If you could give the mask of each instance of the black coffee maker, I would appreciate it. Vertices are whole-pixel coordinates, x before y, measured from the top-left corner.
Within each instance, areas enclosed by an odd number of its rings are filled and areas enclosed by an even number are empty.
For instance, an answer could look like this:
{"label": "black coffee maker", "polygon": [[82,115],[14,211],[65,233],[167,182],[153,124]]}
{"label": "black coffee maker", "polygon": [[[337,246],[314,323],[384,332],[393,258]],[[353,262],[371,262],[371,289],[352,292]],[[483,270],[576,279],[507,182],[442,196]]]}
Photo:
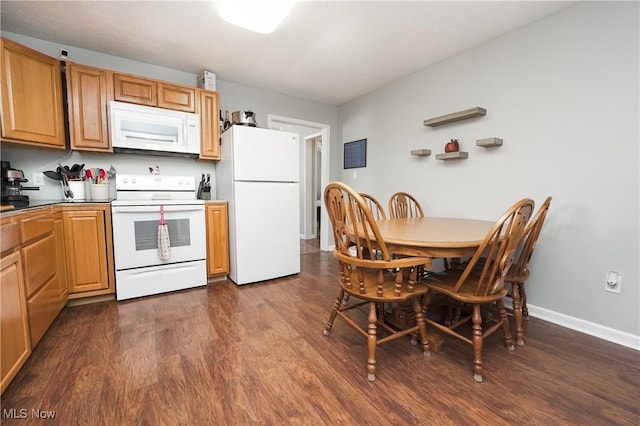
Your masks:
{"label": "black coffee maker", "polygon": [[25,178],[22,170],[11,168],[9,161],[1,161],[1,170],[0,174],[1,190],[1,205],[13,205],[17,207],[24,207],[29,205],[29,197],[25,195],[22,195],[22,190],[39,190],[39,187],[30,187],[22,186],[22,183],[29,181]]}

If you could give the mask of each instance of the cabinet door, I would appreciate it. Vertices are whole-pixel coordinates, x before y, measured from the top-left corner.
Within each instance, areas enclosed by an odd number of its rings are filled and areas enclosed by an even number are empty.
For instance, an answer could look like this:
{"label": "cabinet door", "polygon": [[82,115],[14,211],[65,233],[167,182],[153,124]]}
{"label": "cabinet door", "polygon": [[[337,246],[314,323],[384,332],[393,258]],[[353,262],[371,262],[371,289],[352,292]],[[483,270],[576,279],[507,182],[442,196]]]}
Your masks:
{"label": "cabinet door", "polygon": [[69,294],[97,290],[104,290],[109,288],[107,268],[107,259],[104,211],[71,211],[63,213],[64,217],[65,251],[66,255],[69,290]]}
{"label": "cabinet door", "polygon": [[202,90],[199,90],[199,105],[201,137],[201,148],[200,159],[213,160],[220,160],[220,139],[219,116],[219,101],[218,92]]}
{"label": "cabinet door", "polygon": [[212,204],[206,206],[207,252],[207,271],[209,276],[229,273],[228,235],[228,229],[227,204]]}
{"label": "cabinet door", "polygon": [[56,253],[58,284],[56,291],[56,297],[60,305],[61,310],[68,301],[68,284],[66,262],[64,227],[62,215],[60,212],[55,215],[54,226],[54,232],[56,244]]}
{"label": "cabinet door", "polygon": [[195,89],[190,87],[171,85],[158,82],[158,106],[164,108],[194,113],[195,111]]}
{"label": "cabinet door", "polygon": [[65,145],[62,87],[60,61],[1,37],[1,61],[0,82],[2,102],[1,121],[2,138],[11,142],[55,148],[64,149]]}
{"label": "cabinet door", "polygon": [[114,100],[152,106],[157,106],[157,85],[156,81],[123,74],[113,73],[114,95]]}
{"label": "cabinet door", "polygon": [[1,378],[0,393],[4,391],[31,353],[31,347],[28,326],[26,301],[24,290],[20,252],[14,252],[1,259],[0,286],[0,315],[1,323],[0,346],[1,351],[0,364]]}
{"label": "cabinet door", "polygon": [[108,83],[106,70],[73,64],[67,66],[68,92],[68,102],[69,112],[71,149],[89,151],[112,152],[108,135],[107,119],[108,97]]}

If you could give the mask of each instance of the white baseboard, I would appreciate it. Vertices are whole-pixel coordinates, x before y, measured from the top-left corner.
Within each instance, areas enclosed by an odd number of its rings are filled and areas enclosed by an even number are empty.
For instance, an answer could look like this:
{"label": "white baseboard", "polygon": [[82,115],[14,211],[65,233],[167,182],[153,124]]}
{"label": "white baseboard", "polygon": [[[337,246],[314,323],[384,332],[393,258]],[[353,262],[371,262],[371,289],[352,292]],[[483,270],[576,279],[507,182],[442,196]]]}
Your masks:
{"label": "white baseboard", "polygon": [[[530,316],[537,318],[574,330],[596,337],[618,344],[640,351],[640,336],[635,335],[591,322],[580,319],[529,304],[527,304]],[[508,297],[505,301],[505,306],[511,309],[511,301]]]}

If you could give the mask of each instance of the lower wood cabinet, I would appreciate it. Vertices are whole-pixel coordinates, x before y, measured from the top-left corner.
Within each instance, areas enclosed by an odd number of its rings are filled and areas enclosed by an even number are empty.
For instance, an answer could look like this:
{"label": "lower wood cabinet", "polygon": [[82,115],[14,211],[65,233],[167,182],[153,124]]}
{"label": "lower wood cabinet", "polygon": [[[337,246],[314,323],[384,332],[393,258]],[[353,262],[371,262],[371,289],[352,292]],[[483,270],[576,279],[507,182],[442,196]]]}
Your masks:
{"label": "lower wood cabinet", "polygon": [[96,203],[97,204],[61,205],[1,218],[0,224],[1,272],[0,279],[1,355],[1,393],[4,391],[69,299],[106,295],[115,292],[110,204]]}
{"label": "lower wood cabinet", "polygon": [[207,245],[207,274],[210,276],[225,274],[229,272],[228,226],[227,204],[222,202],[217,203],[205,203]]}
{"label": "lower wood cabinet", "polygon": [[63,212],[64,230],[64,248],[66,255],[68,287],[70,299],[108,294],[115,292],[112,252],[111,217],[110,205],[106,204],[101,209],[94,206],[65,207]]}
{"label": "lower wood cabinet", "polygon": [[21,259],[19,251],[15,251],[1,258],[0,287],[0,316],[1,320],[0,339],[1,350],[0,364],[1,378],[0,393],[4,391],[30,355],[31,349],[26,301],[24,290],[23,276]]}
{"label": "lower wood cabinet", "polygon": [[22,246],[20,250],[23,268],[24,286],[29,323],[31,346],[35,347],[68,300],[68,294],[64,253],[59,247],[64,244],[64,237],[61,226],[62,222],[62,216],[59,208],[52,208],[41,212],[27,214],[18,221]]}

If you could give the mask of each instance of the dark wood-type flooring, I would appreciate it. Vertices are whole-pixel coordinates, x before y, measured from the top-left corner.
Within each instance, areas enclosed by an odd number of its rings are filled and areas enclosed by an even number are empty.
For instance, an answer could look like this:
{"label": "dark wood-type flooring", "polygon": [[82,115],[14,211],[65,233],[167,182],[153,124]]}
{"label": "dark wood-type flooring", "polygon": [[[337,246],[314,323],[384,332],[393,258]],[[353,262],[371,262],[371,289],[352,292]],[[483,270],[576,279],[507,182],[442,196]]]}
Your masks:
{"label": "dark wood-type flooring", "polygon": [[[487,340],[484,351],[485,371],[483,384],[472,380],[471,346],[445,336],[445,348],[428,358],[406,338],[379,346],[377,381],[371,384],[366,377],[366,341],[338,318],[329,338],[322,334],[336,291],[336,263],[331,253],[320,253],[315,246],[304,247],[300,275],[239,287],[226,280],[200,288],[122,302],[111,301],[65,308],[2,397],[3,425],[51,424],[70,425],[353,425],[640,425],[640,352],[533,318],[525,324],[526,345],[507,352],[498,332]],[[55,411],[55,419],[44,421],[33,416],[32,410]],[[26,419],[7,418],[26,412]]]}

